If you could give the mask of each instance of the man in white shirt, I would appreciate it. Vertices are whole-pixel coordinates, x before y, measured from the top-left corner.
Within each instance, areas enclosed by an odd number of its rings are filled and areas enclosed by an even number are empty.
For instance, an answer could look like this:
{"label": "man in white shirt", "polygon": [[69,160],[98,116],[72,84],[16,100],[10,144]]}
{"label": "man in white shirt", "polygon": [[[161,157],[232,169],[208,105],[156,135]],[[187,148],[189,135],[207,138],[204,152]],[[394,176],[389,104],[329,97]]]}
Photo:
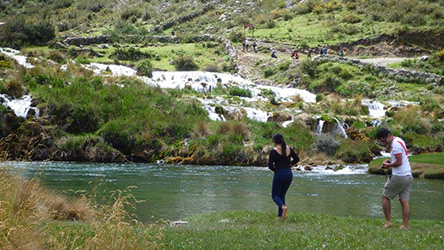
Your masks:
{"label": "man in white shirt", "polygon": [[392,226],[390,219],[391,205],[391,201],[395,196],[399,196],[399,198],[402,208],[403,225],[399,228],[404,229],[408,228],[410,212],[409,199],[410,190],[413,182],[411,168],[408,157],[408,151],[404,142],[401,138],[393,136],[389,130],[384,128],[378,130],[376,137],[382,144],[390,146],[390,151],[391,159],[388,159],[383,162],[382,168],[387,169],[391,167],[392,169],[392,174],[388,179],[384,187],[382,199],[383,209],[386,221],[385,226],[387,228]]}

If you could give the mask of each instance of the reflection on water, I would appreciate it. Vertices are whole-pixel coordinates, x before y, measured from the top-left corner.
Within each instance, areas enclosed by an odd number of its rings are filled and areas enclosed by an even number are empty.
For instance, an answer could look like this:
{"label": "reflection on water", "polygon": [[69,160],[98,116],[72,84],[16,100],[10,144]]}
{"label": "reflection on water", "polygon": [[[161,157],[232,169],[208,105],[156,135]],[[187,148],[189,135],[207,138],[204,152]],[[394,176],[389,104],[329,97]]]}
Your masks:
{"label": "reflection on water", "polygon": [[[152,221],[162,219],[174,220],[181,219],[187,215],[232,210],[245,210],[268,211],[275,213],[277,209],[270,197],[272,174],[267,168],[253,167],[207,166],[128,164],[55,163],[41,162],[24,163],[11,162],[1,164],[12,166],[15,172],[23,172],[27,177],[38,176],[47,187],[63,191],[71,190],[68,194],[74,195],[74,191],[83,190],[90,194],[94,187],[99,187],[96,195],[99,200],[109,196],[109,191],[118,189],[122,190],[130,186],[138,186],[133,191],[133,196],[146,202],[136,204],[138,218],[143,221]],[[353,166],[353,171],[343,175],[325,172],[305,173],[294,172],[294,180],[287,196],[287,201],[290,211],[297,211],[359,217],[383,217],[381,207],[381,195],[386,176],[367,175],[363,173],[362,166]],[[441,180],[415,180],[411,196],[412,219],[433,219],[444,220],[444,186]],[[400,202],[394,202],[392,213],[395,218],[400,218]]]}

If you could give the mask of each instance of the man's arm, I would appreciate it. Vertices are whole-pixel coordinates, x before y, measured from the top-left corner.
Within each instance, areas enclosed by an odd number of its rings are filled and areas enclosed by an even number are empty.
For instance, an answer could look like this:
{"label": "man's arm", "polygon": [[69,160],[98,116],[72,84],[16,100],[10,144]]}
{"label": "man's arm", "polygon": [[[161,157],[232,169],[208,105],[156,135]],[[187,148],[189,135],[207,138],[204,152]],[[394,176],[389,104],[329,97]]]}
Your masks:
{"label": "man's arm", "polygon": [[395,154],[395,160],[396,161],[392,162],[389,160],[384,161],[383,164],[383,168],[397,167],[401,166],[403,162],[402,159],[402,153],[398,153],[400,154]]}

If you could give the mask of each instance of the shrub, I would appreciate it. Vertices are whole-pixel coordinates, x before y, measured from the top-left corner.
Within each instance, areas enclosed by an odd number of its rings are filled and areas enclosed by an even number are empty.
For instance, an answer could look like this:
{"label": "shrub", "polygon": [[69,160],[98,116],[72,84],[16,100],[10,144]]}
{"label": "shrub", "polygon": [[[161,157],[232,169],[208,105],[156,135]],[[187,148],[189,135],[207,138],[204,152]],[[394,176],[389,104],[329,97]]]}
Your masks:
{"label": "shrub", "polygon": [[0,69],[9,69],[13,68],[13,62],[11,61],[4,60],[0,60]]}
{"label": "shrub", "polygon": [[241,32],[232,31],[229,35],[229,39],[233,42],[238,43],[238,42],[242,42],[243,38],[243,36]]}
{"label": "shrub", "polygon": [[264,69],[264,77],[268,78],[269,77],[275,74],[276,73],[275,68],[276,67],[270,66]]}
{"label": "shrub", "polygon": [[340,148],[336,152],[335,156],[340,159],[347,163],[356,163],[365,162],[367,163],[373,160],[372,154],[370,150],[375,145],[371,142],[364,141],[358,140],[360,141],[355,141],[348,139],[341,144]]}
{"label": "shrub", "polygon": [[190,71],[197,70],[198,68],[198,67],[194,60],[189,56],[182,55],[174,59],[174,63],[176,70],[183,71]]}
{"label": "shrub", "polygon": [[229,89],[229,94],[233,96],[248,97],[252,97],[252,95],[251,91],[247,89],[243,89],[238,87],[233,87]]}
{"label": "shrub", "polygon": [[287,62],[284,62],[280,64],[279,64],[278,68],[280,71],[284,71],[288,70],[289,67],[291,63],[290,61],[285,61]]}
{"label": "shrub", "polygon": [[406,15],[405,15],[403,19],[400,21],[404,24],[415,26],[419,26],[424,25],[428,22],[424,19],[424,16],[419,13],[410,13]]}
{"label": "shrub", "polygon": [[436,55],[439,60],[440,61],[444,61],[444,49],[442,49],[436,53]]}
{"label": "shrub", "polygon": [[150,59],[154,57],[154,53],[151,51],[146,52],[142,52],[140,49],[136,49],[132,47],[128,49],[127,50],[118,48],[118,49],[113,52],[109,57],[115,59],[119,60],[136,61],[146,59]]}
{"label": "shrub", "polygon": [[352,14],[348,14],[342,17],[342,21],[347,23],[351,23],[352,24],[361,22],[362,20],[360,16],[354,13],[350,13]]}
{"label": "shrub", "polygon": [[266,28],[271,29],[275,28],[277,26],[275,22],[276,21],[270,20],[268,20],[266,24]]}
{"label": "shrub", "polygon": [[18,48],[25,44],[38,45],[45,45],[49,41],[55,38],[55,30],[53,25],[49,21],[45,20],[37,22],[31,23],[27,22],[22,18],[13,18],[6,23],[2,28],[2,32],[0,34],[0,40],[2,45],[11,47]]}
{"label": "shrub", "polygon": [[218,64],[214,63],[209,63],[211,64],[207,64],[204,68],[204,71],[211,72],[221,72],[221,69]]}
{"label": "shrub", "polygon": [[65,56],[62,52],[58,51],[51,51],[49,55],[49,58],[52,60],[57,62],[58,63],[62,63],[67,60],[65,60]]}
{"label": "shrub", "polygon": [[324,97],[322,93],[318,93],[316,96],[316,102],[318,102],[322,101]]}
{"label": "shrub", "polygon": [[340,144],[332,135],[328,134],[322,134],[317,136],[316,141],[315,147],[317,152],[320,152],[325,153],[328,155],[334,155],[337,150],[339,149],[340,145]]}
{"label": "shrub", "polygon": [[151,78],[153,75],[152,73],[153,67],[150,60],[146,59],[148,60],[141,61],[143,62],[138,63],[137,68],[137,75],[142,76],[146,76]]}

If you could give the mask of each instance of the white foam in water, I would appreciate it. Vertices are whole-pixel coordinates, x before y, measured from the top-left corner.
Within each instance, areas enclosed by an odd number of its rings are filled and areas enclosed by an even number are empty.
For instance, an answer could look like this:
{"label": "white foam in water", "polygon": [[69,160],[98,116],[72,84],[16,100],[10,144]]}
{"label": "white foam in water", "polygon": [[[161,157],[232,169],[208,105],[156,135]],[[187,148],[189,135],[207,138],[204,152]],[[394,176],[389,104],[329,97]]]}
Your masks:
{"label": "white foam in water", "polygon": [[8,48],[0,48],[0,52],[12,58],[17,61],[18,64],[21,65],[26,68],[33,68],[35,67],[31,64],[27,62],[27,58],[26,56],[20,55],[20,51]]}
{"label": "white foam in water", "polygon": [[7,96],[3,94],[0,94],[0,99],[4,100],[3,101],[2,104],[7,107],[11,108],[14,111],[15,115],[21,117],[26,118],[30,109],[36,110],[35,111],[36,117],[39,117],[39,109],[35,108],[36,107],[31,107],[32,97],[29,95],[25,95],[23,96],[19,99],[12,99]]}
{"label": "white foam in water", "polygon": [[126,66],[109,64],[92,63],[84,66],[87,67],[85,68],[92,70],[96,75],[100,75],[109,70],[111,71],[112,76],[136,76],[137,71],[131,68]]}
{"label": "white foam in water", "polygon": [[362,100],[362,105],[368,106],[369,110],[369,116],[372,117],[376,118],[380,118],[384,117],[386,112],[384,108],[386,107],[381,103],[377,101],[366,99],[364,100]]}
{"label": "white foam in water", "polygon": [[255,108],[247,107],[243,107],[243,108],[247,113],[247,117],[253,120],[261,122],[267,122],[268,118],[269,118],[269,114],[266,112]]}
{"label": "white foam in water", "polygon": [[317,166],[312,168],[312,170],[305,170],[303,166],[298,167],[298,172],[300,172],[310,174],[331,175],[347,175],[362,174],[366,174],[366,173],[368,169],[368,164],[358,164],[356,165],[344,165],[342,169],[335,171],[334,172],[335,167],[339,166],[340,165],[324,166]]}

